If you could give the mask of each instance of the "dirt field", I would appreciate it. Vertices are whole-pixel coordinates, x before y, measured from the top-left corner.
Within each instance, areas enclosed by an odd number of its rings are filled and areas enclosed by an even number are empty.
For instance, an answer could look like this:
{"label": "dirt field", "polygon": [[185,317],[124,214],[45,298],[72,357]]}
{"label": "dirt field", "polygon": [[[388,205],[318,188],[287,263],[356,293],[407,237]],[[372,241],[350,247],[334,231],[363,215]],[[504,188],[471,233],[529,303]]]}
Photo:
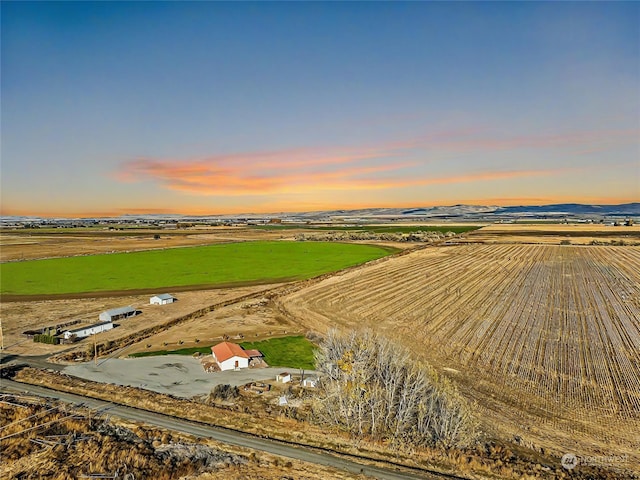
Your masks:
{"label": "dirt field", "polygon": [[483,420],[496,424],[501,434],[529,444],[570,451],[617,454],[626,453],[640,464],[640,338],[640,247],[593,247],[522,245],[470,245],[429,248],[329,279],[280,299],[282,307],[309,330],[366,325],[398,339],[459,383],[469,397],[477,401]]}
{"label": "dirt field", "polygon": [[[63,230],[55,233],[23,232],[19,230],[0,233],[0,261],[22,260],[130,251],[167,248],[184,246],[205,245],[216,243],[256,240],[273,240],[293,238],[294,231],[280,231],[258,230],[245,227],[213,227],[206,229],[172,230],[91,231],[83,232],[67,232]],[[161,236],[158,240],[153,239],[156,234]]]}
{"label": "dirt field", "polygon": [[[200,339],[200,345],[206,345],[215,343],[221,340],[221,336],[226,334],[234,340],[244,339],[248,341],[254,341],[275,336],[302,334],[306,331],[293,324],[284,317],[277,315],[271,307],[268,300],[262,297],[256,298],[218,309],[201,317],[175,327],[171,327],[136,344],[127,349],[124,355],[147,350],[172,349],[195,346],[193,339]],[[183,338],[184,344],[177,343]]]}
{"label": "dirt field", "polygon": [[[99,342],[116,339],[147,327],[158,325],[216,303],[273,288],[278,285],[261,285],[251,287],[185,292],[177,294],[178,302],[166,305],[149,305],[149,295],[139,295],[110,298],[97,298],[10,302],[0,303],[0,313],[2,317],[5,349],[14,354],[29,355],[51,354],[59,352],[70,346],[35,343],[21,334],[25,330],[41,328],[72,320],[78,319],[87,324],[99,322],[98,316],[103,310],[130,305],[142,311],[140,315],[116,322],[118,327],[98,335]],[[176,346],[180,340],[187,346],[195,344],[196,337],[203,342],[216,339],[225,334],[232,336],[243,330],[236,323],[222,316],[217,315],[218,322],[211,318],[200,329],[185,328],[168,340]],[[83,348],[93,343],[93,339],[84,339],[73,346],[77,348]],[[156,349],[163,349],[162,340],[146,342]],[[79,328],[79,325],[70,328]]]}
{"label": "dirt field", "polygon": [[618,226],[595,224],[548,224],[492,224],[467,234],[461,239],[455,241],[468,242],[497,243],[557,244],[561,242],[569,242],[575,245],[586,245],[596,242],[606,243],[617,242],[640,245],[640,225],[628,226]]}

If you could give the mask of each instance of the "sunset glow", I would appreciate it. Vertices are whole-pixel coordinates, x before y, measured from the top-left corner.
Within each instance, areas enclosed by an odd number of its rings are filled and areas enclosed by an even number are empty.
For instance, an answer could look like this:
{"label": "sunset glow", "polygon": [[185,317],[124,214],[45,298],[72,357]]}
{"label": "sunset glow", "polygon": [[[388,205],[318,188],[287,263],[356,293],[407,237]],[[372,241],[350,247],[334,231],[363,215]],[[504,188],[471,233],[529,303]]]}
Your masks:
{"label": "sunset glow", "polygon": [[52,3],[2,2],[2,214],[83,217],[143,213],[203,215],[385,207],[413,207],[461,204],[522,205],[557,203],[619,203],[640,201],[640,6],[636,3],[372,3],[143,3]]}

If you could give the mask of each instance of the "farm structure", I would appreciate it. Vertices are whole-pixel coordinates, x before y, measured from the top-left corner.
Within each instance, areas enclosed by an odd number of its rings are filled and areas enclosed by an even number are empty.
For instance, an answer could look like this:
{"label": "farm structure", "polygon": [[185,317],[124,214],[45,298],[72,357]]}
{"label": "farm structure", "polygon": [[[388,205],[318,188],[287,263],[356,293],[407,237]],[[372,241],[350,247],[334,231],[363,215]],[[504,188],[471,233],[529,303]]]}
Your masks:
{"label": "farm structure", "polygon": [[290,374],[287,372],[283,372],[277,375],[276,376],[276,381],[282,383],[287,383],[291,382],[291,374]]}
{"label": "farm structure", "polygon": [[328,279],[278,299],[281,307],[308,328],[320,330],[369,326],[401,342],[472,389],[475,397],[494,398],[510,407],[503,412],[514,412],[513,421],[518,423],[517,414],[527,411],[535,424],[528,432],[541,430],[569,436],[583,435],[632,453],[640,451],[640,306],[640,247],[532,245],[495,245],[468,245],[428,248]]}
{"label": "farm structure", "polygon": [[172,303],[176,301],[177,299],[171,295],[164,293],[166,294],[161,294],[155,295],[150,298],[150,304],[155,305],[163,305]]}
{"label": "farm structure", "polygon": [[244,350],[240,345],[229,342],[221,342],[211,348],[213,357],[221,371],[248,368],[250,364],[250,360],[254,358],[261,358],[262,354],[256,350]]}
{"label": "farm structure", "polygon": [[104,322],[109,322],[122,319],[128,318],[137,315],[138,311],[134,308],[130,306],[121,307],[108,310],[103,312],[99,314],[99,319]]}
{"label": "farm structure", "polygon": [[303,387],[314,388],[316,388],[318,384],[318,378],[316,377],[307,377],[303,379],[302,384]]}
{"label": "farm structure", "polygon": [[66,331],[62,334],[65,340],[69,340],[73,338],[85,338],[91,335],[110,330],[114,327],[112,322],[101,322],[94,324],[90,325],[80,328]]}

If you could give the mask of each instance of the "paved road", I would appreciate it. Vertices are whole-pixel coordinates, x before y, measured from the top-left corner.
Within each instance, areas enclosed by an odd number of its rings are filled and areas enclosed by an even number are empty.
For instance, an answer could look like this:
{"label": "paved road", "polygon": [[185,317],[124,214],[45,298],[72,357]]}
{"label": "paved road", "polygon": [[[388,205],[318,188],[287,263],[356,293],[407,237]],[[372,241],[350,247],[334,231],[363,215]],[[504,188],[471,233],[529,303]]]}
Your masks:
{"label": "paved road", "polygon": [[384,480],[425,479],[464,478],[421,471],[414,471],[379,467],[361,464],[344,456],[339,457],[323,450],[300,446],[217,427],[192,422],[139,409],[119,405],[78,395],[2,379],[0,383],[0,391],[24,392],[35,395],[56,399],[75,404],[83,404],[88,407],[96,409],[107,409],[109,415],[132,421],[137,421],[174,431],[201,437],[210,438],[227,444],[254,449],[276,455],[334,468],[354,473],[360,473]]}

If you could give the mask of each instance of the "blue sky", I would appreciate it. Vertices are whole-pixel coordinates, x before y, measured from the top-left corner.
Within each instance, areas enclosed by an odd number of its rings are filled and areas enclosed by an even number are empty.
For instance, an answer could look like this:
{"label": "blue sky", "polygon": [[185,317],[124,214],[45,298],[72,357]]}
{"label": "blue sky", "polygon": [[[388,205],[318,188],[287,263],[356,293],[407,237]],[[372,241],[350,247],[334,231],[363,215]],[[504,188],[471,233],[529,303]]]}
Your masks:
{"label": "blue sky", "polygon": [[553,3],[522,2],[425,3],[413,2],[286,3],[270,2],[69,2],[2,2],[2,213],[65,216],[151,212],[212,214],[216,213],[286,211],[377,206],[422,206],[463,203],[518,204],[569,202],[615,203],[640,200],[640,4],[631,2]]}

